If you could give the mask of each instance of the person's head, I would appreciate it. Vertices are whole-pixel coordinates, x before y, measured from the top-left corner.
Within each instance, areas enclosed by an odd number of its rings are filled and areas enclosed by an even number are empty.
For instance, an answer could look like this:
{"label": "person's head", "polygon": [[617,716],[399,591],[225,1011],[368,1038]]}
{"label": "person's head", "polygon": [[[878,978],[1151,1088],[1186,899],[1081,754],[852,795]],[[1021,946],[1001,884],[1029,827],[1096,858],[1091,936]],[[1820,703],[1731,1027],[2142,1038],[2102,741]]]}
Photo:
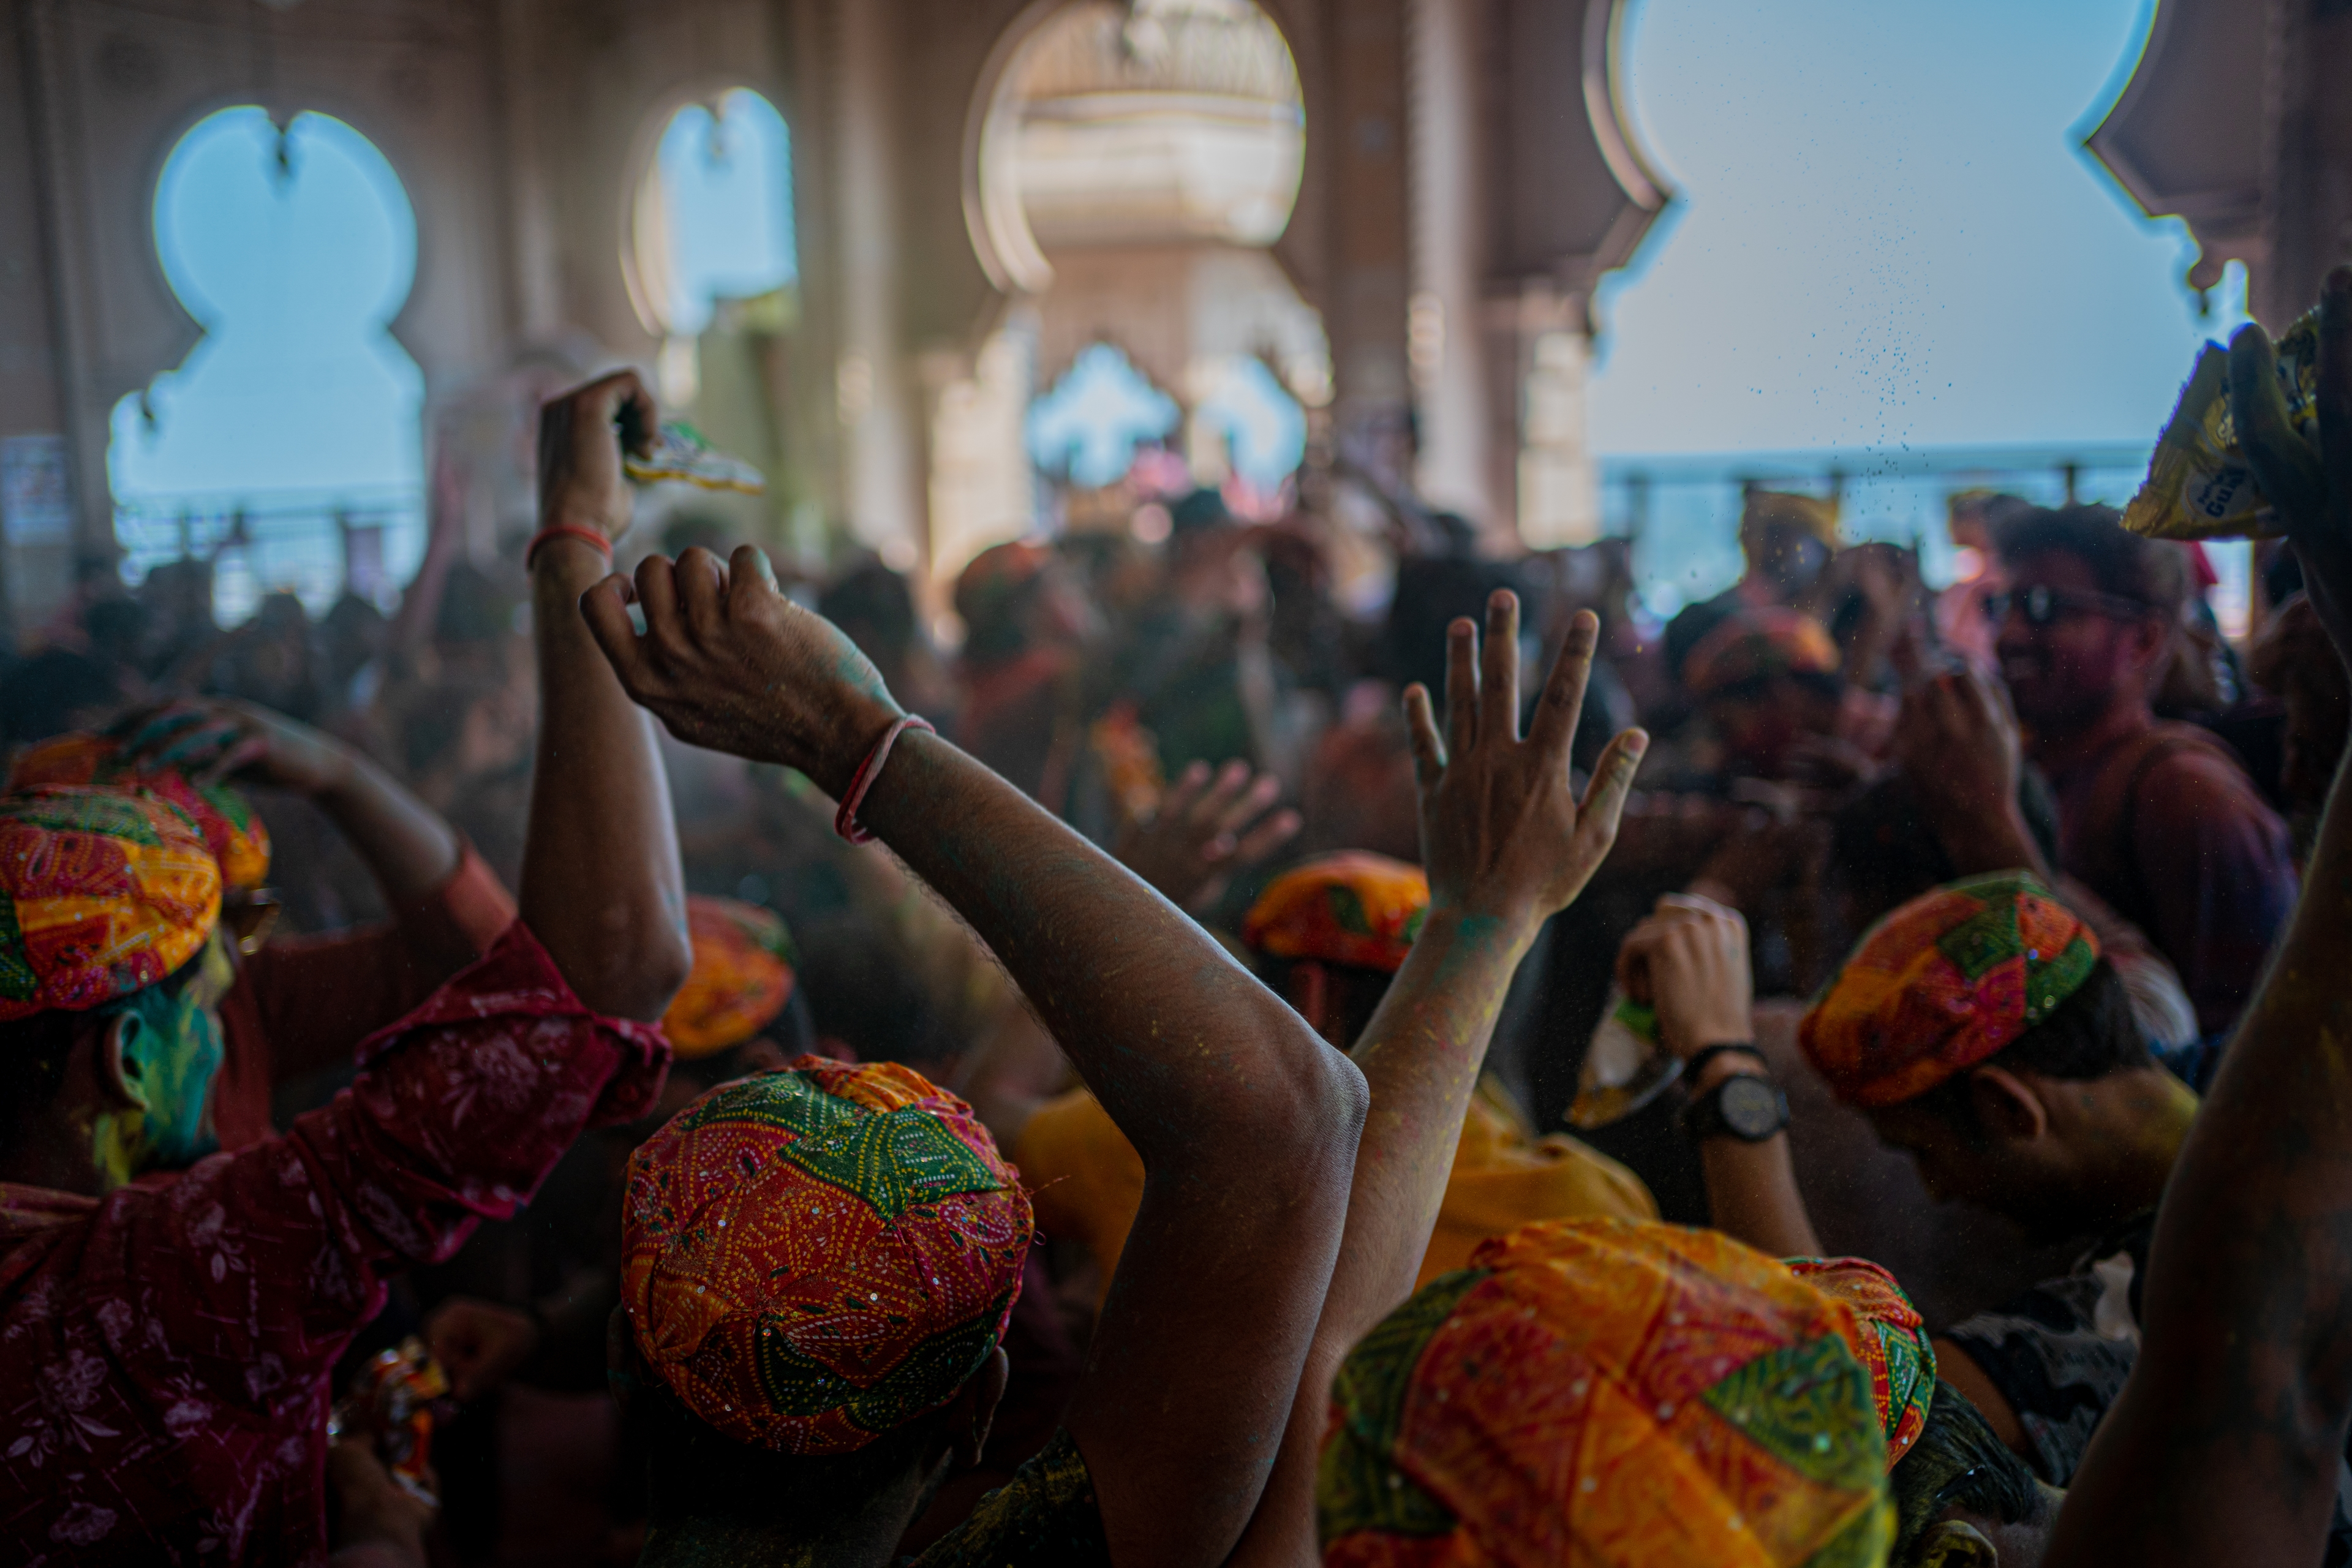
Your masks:
{"label": "person's head", "polygon": [[50,647],[8,668],[5,681],[0,681],[0,759],[12,748],[38,742],[104,721],[124,702],[126,694],[121,668],[102,659],[60,647]]}
{"label": "person's head", "polygon": [[2039,1481],[2025,1461],[2001,1443],[1972,1404],[1949,1384],[1937,1383],[1925,1425],[1915,1445],[1889,1471],[1898,1518],[1895,1546],[1888,1561],[1896,1568],[2037,1568],[2063,1493]]}
{"label": "person's head", "polygon": [[1349,1049],[1367,1026],[1423,922],[1430,898],[1426,875],[1414,866],[1367,852],[1351,850],[1316,857],[1271,881],[1244,918],[1242,938],[1267,972],[1267,980],[1321,1037],[1339,1049]]}
{"label": "person's head", "polygon": [[[1832,818],[1826,879],[1835,897],[1841,931],[1857,935],[1895,908],[1957,879],[1959,870],[1923,815],[1913,782],[1900,773],[1874,784],[1840,808]],[[2037,769],[2021,768],[2016,803],[2025,825],[2047,862],[2058,858],[2058,830],[2055,803]]]}
{"label": "person's head", "polygon": [[2024,512],[2010,520],[1999,535],[2008,592],[1993,605],[2000,613],[1996,647],[2019,718],[2040,738],[2095,721],[2118,703],[2147,704],[2153,679],[2168,660],[2186,587],[2178,553],[2166,545],[2126,531],[2113,508],[2086,505]]}
{"label": "person's head", "polygon": [[1835,501],[1788,492],[1749,489],[1744,500],[1738,535],[1750,579],[1770,586],[1780,603],[1790,602],[1820,577],[1836,549],[1838,535],[1838,507]]}
{"label": "person's head", "polygon": [[856,566],[831,583],[819,596],[818,612],[843,630],[887,676],[888,670],[902,666],[922,637],[920,624],[907,577],[876,559]]}
{"label": "person's head", "polygon": [[627,1180],[615,1373],[633,1405],[642,1399],[653,1423],[648,1500],[654,1549],[709,1532],[817,1542],[883,1511],[882,1531],[892,1540],[957,1458],[976,1460],[1006,1378],[1000,1340],[1018,1292],[1033,1225],[1028,1197],[967,1105],[896,1064],[849,1067],[809,1056],[785,1069],[719,1086],[674,1119],[632,1155]]}
{"label": "person's head", "polygon": [[[249,896],[267,864],[267,840],[255,820],[232,820],[184,779],[150,773],[131,782],[87,783],[105,748],[95,737],[70,737],[28,754],[0,804],[0,1058],[1,1159],[45,1184],[100,1194],[150,1170],[184,1166],[213,1148],[209,1097],[225,1053],[217,1006],[236,974],[221,926],[224,895]],[[42,773],[84,776],[84,783],[41,782]]]}
{"label": "person's head", "polygon": [[1723,742],[1728,761],[1738,770],[1768,778],[1784,776],[1798,742],[1835,733],[1843,688],[1838,647],[1819,622],[1790,609],[1740,609],[1708,632],[1692,650],[1684,664],[1684,680]]}
{"label": "person's head", "polygon": [[1095,634],[1097,617],[1074,577],[1045,543],[1026,540],[1007,542],[982,551],[961,571],[954,586],[953,604],[966,628],[964,657],[980,666],[1005,662],[1036,648],[1080,647]]}
{"label": "person's head", "polygon": [[2073,1235],[2106,1218],[2107,1171],[2132,1150],[2126,1079],[2159,1073],[2121,984],[2088,926],[2029,874],[2009,871],[1948,884],[1899,907],[1865,935],[1801,1024],[1800,1046],[1841,1100],[1864,1111],[1883,1141],[1909,1152],[1931,1197],[1965,1202],[2002,1215],[2040,1237]]}
{"label": "person's head", "polygon": [[1353,1349],[1332,1384],[1332,1418],[1318,1474],[1318,1536],[1328,1568],[1427,1560],[1468,1568],[1521,1563],[1637,1562],[1648,1568],[1716,1568],[1719,1564],[1885,1563],[1896,1530],[1885,1470],[1925,1428],[1935,1359],[1919,1317],[1883,1269],[1857,1260],[1784,1265],[1717,1232],[1626,1221],[1538,1222],[1478,1247],[1467,1268],[1433,1279]]}

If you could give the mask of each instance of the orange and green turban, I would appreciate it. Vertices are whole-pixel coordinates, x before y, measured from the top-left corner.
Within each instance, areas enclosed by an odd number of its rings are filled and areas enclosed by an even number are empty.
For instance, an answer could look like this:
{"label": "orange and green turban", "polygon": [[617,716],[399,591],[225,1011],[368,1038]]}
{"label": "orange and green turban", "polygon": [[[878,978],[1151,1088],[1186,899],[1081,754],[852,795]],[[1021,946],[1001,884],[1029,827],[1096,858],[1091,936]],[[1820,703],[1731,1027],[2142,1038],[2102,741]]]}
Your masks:
{"label": "orange and green turban", "polygon": [[91,786],[135,790],[160,798],[192,823],[212,850],[228,890],[240,891],[259,888],[268,877],[271,847],[265,825],[240,794],[226,784],[197,784],[175,769],[150,764],[134,766],[123,762],[119,742],[110,736],[79,732],[62,735],[33,746],[19,756],[10,773],[6,787],[9,793],[43,785]]}
{"label": "orange and green turban", "polygon": [[1572,1563],[1583,1568],[1719,1568],[1725,1564],[1857,1568],[1885,1563],[1896,1523],[1886,1480],[1888,1449],[1867,1363],[1879,1341],[1864,1308],[1717,1232],[1620,1220],[1536,1223],[1479,1247],[1468,1268],[1433,1279],[1355,1347],[1338,1374],[1318,1479],[1318,1530],[1327,1568],[1474,1568]]}
{"label": "orange and green turban", "polygon": [[197,953],[218,921],[223,887],[221,866],[196,826],[172,802],[143,791],[46,784],[0,795],[0,1022],[50,1010],[86,1011],[160,983]]}
{"label": "orange and green turban", "polygon": [[638,1352],[648,1369],[690,1412],[735,1440],[797,1456],[850,1452],[950,1399],[997,1346],[1017,1294],[1032,1233],[1031,1203],[990,1136],[963,1102],[899,1064],[845,1065],[807,1055],[785,1069],[720,1085],[678,1114],[630,1158],[624,1215],[623,1299]]}
{"label": "orange and green turban", "polygon": [[1799,612],[1776,607],[1738,610],[1706,635],[1688,655],[1684,667],[1685,683],[1694,697],[1707,698],[1780,676],[1814,677],[1833,676],[1842,671],[1842,658],[1834,640],[1820,622]]}
{"label": "orange and green turban", "polygon": [[1271,882],[1244,917],[1241,935],[1250,948],[1277,958],[1314,960],[1391,973],[1398,971],[1424,921],[1430,899],[1427,879],[1419,868],[1370,852],[1346,851],[1312,858]]}
{"label": "orange and green turban", "polygon": [[2002,872],[1949,883],[1893,910],[1868,932],[1800,1025],[1800,1046],[1841,1100],[1862,1108],[1882,1107],[1910,1100],[1999,1053],[2048,1016],[2089,979],[2100,957],[2096,934],[2038,880],[2021,872]]}
{"label": "orange and green turban", "polygon": [[790,998],[794,982],[792,944],[782,920],[766,909],[729,899],[690,894],[687,910],[693,960],[689,975],[667,1009],[661,1023],[677,1059],[691,1060],[724,1050],[753,1037],[780,1013]]}
{"label": "orange and green turban", "polygon": [[1786,1266],[1798,1277],[1855,1307],[1864,1328],[1854,1347],[1872,1380],[1873,1399],[1887,1446],[1887,1468],[1891,1470],[1908,1452],[1924,1428],[1931,1407],[1937,1374],[1936,1359],[1925,1321],[1890,1273],[1875,1263],[1855,1258],[1789,1259]]}

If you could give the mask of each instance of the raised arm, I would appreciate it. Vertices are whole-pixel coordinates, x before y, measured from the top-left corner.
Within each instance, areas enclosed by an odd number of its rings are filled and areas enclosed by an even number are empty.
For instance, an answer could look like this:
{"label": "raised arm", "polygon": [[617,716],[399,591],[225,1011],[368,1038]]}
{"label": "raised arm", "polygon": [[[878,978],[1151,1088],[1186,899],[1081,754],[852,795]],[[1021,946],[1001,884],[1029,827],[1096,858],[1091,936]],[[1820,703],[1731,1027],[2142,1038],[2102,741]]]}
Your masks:
{"label": "raised arm", "polygon": [[1424,925],[1352,1056],[1370,1086],[1371,1108],[1355,1164],[1343,1241],[1271,1483],[1234,1563],[1299,1564],[1316,1560],[1314,1484],[1334,1373],[1352,1347],[1411,1293],[1441,1205],[1467,1109],[1509,982],[1546,919],[1573,900],[1608,852],[1647,736],[1638,730],[1618,734],[1600,760],[1584,802],[1574,796],[1568,761],[1600,628],[1590,612],[1576,616],[1525,741],[1518,736],[1518,601],[1506,589],[1490,597],[1483,659],[1475,625],[1465,617],[1448,627],[1447,737],[1441,742],[1424,687],[1407,690],[1431,903]]}
{"label": "raised arm", "polygon": [[[2047,1563],[2053,1565],[2319,1562],[2352,1411],[2352,805],[2340,766],[2314,847],[2302,900],[2187,1140],[2160,1208],[2144,1288],[2142,1347],[2130,1379],[2093,1439],[2062,1511]],[[2312,599],[2341,656],[2352,649],[2352,268],[2330,274],[2322,301],[2318,448],[2288,428],[2269,342],[2259,327],[2243,328],[2231,348],[2232,413],[2261,484],[2293,541]]]}
{"label": "raised arm", "polygon": [[[1233,1547],[1263,1489],[1337,1251],[1364,1101],[1362,1077],[1164,899],[989,771],[936,736],[901,731],[864,797],[858,817],[969,921],[1017,981],[1147,1166],[1146,1194],[1066,1423],[1089,1468],[1113,1558],[1123,1565],[1216,1562]],[[701,550],[641,563],[634,584],[614,578],[585,600],[591,624],[627,690],[688,742],[800,768],[838,800],[901,713],[869,663],[837,629],[782,596],[761,553],[747,546],[725,567]],[[625,609],[632,596],[642,605],[647,631],[635,634]]]}
{"label": "raised arm", "polygon": [[521,914],[583,1003],[605,1016],[649,1021],[658,1017],[691,966],[673,811],[649,720],[625,694],[583,619],[582,595],[606,575],[611,556],[581,532],[616,542],[630,525],[634,499],[624,474],[615,419],[627,406],[643,430],[654,428],[656,407],[634,372],[623,372],[581,387],[543,406],[540,436],[540,539],[531,559],[532,618],[541,711],[519,902]]}

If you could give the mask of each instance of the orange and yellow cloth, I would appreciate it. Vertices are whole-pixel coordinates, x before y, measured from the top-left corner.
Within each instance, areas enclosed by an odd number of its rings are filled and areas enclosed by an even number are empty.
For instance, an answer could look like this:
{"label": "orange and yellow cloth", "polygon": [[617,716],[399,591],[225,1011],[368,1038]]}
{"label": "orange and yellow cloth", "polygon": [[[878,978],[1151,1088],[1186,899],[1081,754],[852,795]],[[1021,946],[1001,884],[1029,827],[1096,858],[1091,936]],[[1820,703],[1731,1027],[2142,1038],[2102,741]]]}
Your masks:
{"label": "orange and yellow cloth", "polygon": [[1867,933],[1800,1025],[1800,1047],[1842,1100],[1865,1109],[1912,1100],[2002,1050],[2043,1019],[2088,979],[2100,957],[2095,932],[2036,879],[2019,871],[1957,880],[1894,910]]}
{"label": "orange and yellow cloth", "polygon": [[212,850],[227,890],[239,891],[259,888],[268,877],[271,847],[265,825],[239,793],[226,784],[196,784],[177,770],[152,765],[133,766],[124,763],[118,740],[105,735],[76,731],[37,744],[19,756],[9,773],[7,793],[44,786],[95,787],[136,791],[160,799],[192,823]]}
{"label": "orange and yellow cloth", "polygon": [[1402,964],[1424,920],[1430,898],[1427,878],[1418,867],[1365,851],[1344,851],[1314,858],[1275,879],[1265,889],[1244,917],[1241,936],[1251,949],[1283,959],[1306,959],[1394,973]]}
{"label": "orange and yellow cloth", "polygon": [[1833,638],[1821,623],[1799,612],[1780,607],[1750,607],[1735,612],[1699,640],[1685,660],[1684,679],[1693,696],[1704,699],[1778,676],[1834,675],[1843,669],[1842,658]]}
{"label": "orange and yellow cloth", "polygon": [[1895,1526],[1885,1478],[1889,1452],[1865,1361],[1880,1342],[1864,1306],[1717,1232],[1613,1220],[1531,1226],[1479,1247],[1470,1268],[1433,1280],[1356,1346],[1333,1383],[1331,1421],[1318,1471],[1318,1531],[1329,1568],[1471,1568],[1567,1563],[1584,1568],[1862,1568],[1885,1563]]}
{"label": "orange and yellow cloth", "polygon": [[[1499,1083],[1487,1076],[1473,1097],[1417,1285],[1464,1265],[1478,1245],[1533,1220],[1612,1217],[1646,1220],[1657,1217],[1655,1200],[1641,1179],[1616,1162],[1560,1133],[1536,1139]],[[1077,1240],[1096,1262],[1100,1277],[1098,1294],[1106,1294],[1141,1202],[1145,1169],[1134,1148],[1091,1094],[1081,1088],[1049,1102],[1032,1116],[1016,1140],[1013,1160],[1031,1191],[1038,1228],[1045,1236]]]}
{"label": "orange and yellow cloth", "polygon": [[730,899],[690,894],[686,907],[693,959],[689,974],[664,1014],[662,1026],[678,1060],[692,1060],[727,1049],[752,1037],[779,1014],[789,1001],[794,982],[790,936],[782,919],[767,909]]}
{"label": "orange and yellow cloth", "polygon": [[143,790],[43,784],[0,795],[0,1021],[55,1009],[86,1011],[162,982],[198,952],[218,921],[223,887],[220,863],[196,826],[176,805]]}
{"label": "orange and yellow cloth", "polygon": [[648,1370],[695,1415],[736,1440],[794,1455],[851,1452],[950,1398],[996,1348],[1017,1294],[1033,1229],[1028,1197],[967,1105],[897,1063],[849,1066],[809,1056],[781,1070],[720,1085],[678,1114],[630,1158],[625,1204],[621,1292],[637,1351]]}

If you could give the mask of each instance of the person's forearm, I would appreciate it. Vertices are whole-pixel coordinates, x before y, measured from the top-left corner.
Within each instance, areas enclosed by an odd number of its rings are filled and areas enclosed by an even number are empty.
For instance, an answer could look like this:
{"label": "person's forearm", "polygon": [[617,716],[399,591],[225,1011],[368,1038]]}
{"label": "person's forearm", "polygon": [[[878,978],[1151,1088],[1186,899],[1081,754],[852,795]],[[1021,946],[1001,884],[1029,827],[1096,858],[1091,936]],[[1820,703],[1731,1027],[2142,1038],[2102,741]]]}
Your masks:
{"label": "person's forearm", "polygon": [[1774,1258],[1820,1257],[1822,1249],[1795,1179],[1788,1134],[1784,1131],[1757,1144],[1724,1135],[1707,1139],[1701,1144],[1701,1164],[1714,1227]]}
{"label": "person's forearm", "polygon": [[1148,1168],[1166,1160],[1201,1167],[1205,1142],[1245,1148],[1276,1124],[1319,1121],[1331,1108],[1343,1066],[1297,1016],[1239,967],[1212,938],[1139,879],[980,763],[935,737],[910,731],[897,742],[861,810],[861,820],[971,925],[1021,986],[1097,1099],[1135,1144]]}
{"label": "person's forearm", "polygon": [[1309,1563],[1315,1559],[1314,1487],[1332,1378],[1349,1350],[1412,1292],[1441,1205],[1468,1107],[1511,978],[1532,941],[1534,930],[1493,918],[1433,912],[1352,1056],[1370,1087],[1370,1108],[1359,1147],[1340,1251],[1273,1474],[1247,1531],[1229,1563],[1237,1565]]}
{"label": "person's forearm", "polygon": [[609,1016],[657,1019],[689,968],[683,889],[667,786],[655,747],[650,718],[630,700],[588,631],[578,608],[580,595],[606,574],[604,558],[583,542],[558,537],[541,548],[532,574],[534,638],[540,671],[541,712],[519,903],[521,915],[584,1004]]}
{"label": "person's forearm", "polygon": [[370,869],[393,910],[402,910],[438,889],[457,869],[462,854],[458,837],[446,821],[364,756],[346,750],[347,763],[342,778],[313,797]]}

